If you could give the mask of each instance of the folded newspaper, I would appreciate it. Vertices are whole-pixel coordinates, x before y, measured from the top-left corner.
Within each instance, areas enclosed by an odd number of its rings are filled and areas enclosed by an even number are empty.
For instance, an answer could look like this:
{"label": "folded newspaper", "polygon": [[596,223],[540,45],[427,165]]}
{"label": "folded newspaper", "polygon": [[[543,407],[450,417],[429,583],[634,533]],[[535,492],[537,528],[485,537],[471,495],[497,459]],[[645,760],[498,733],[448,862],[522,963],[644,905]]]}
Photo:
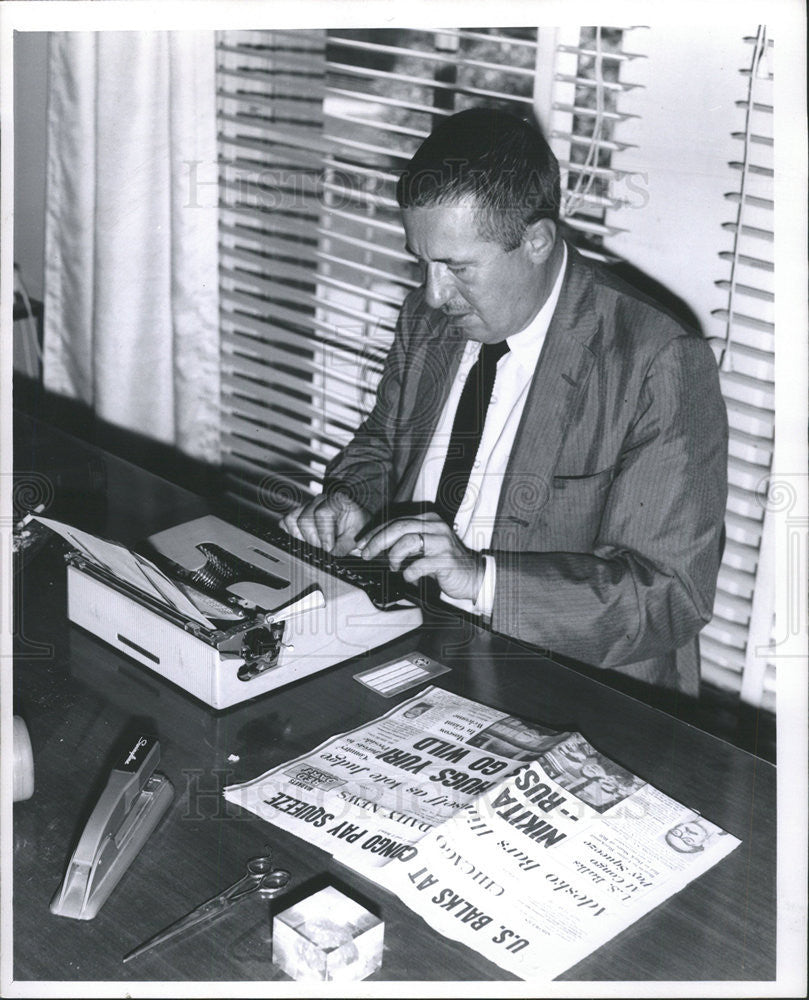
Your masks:
{"label": "folded newspaper", "polygon": [[224,797],[276,825],[308,840],[391,891],[442,934],[462,942],[506,970],[526,980],[553,979],[728,855],[741,842],[602,755],[579,733],[554,731],[431,686],[372,722],[326,741],[314,750],[245,783],[226,787]]}

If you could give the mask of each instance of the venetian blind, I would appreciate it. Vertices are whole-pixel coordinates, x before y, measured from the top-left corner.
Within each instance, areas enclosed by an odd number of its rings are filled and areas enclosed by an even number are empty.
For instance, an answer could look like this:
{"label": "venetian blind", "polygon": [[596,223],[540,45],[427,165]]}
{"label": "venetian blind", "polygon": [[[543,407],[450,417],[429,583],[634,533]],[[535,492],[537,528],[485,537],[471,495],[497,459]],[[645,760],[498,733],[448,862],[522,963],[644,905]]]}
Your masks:
{"label": "venetian blind", "polygon": [[752,32],[746,41],[732,24],[713,33],[689,39],[687,53],[693,65],[684,73],[684,48],[658,29],[634,33],[632,49],[643,57],[633,64],[633,78],[641,85],[623,96],[622,109],[628,116],[617,135],[640,149],[613,153],[613,166],[633,166],[641,173],[628,179],[623,191],[631,192],[630,182],[641,189],[638,199],[624,211],[606,209],[606,221],[626,230],[604,241],[609,250],[630,263],[654,298],[670,292],[669,306],[712,341],[720,366],[720,380],[730,424],[725,548],[712,621],[700,635],[704,681],[771,708],[773,701],[773,674],[757,652],[767,646],[771,630],[773,583],[763,505],[773,449],[773,251],[772,44],[761,44],[761,33]]}
{"label": "venetian blind", "polygon": [[745,700],[774,709],[776,669],[766,656],[773,625],[772,526],[765,512],[774,436],[774,232],[773,99],[772,42],[763,26],[744,41],[749,51],[739,74],[740,83],[733,137],[739,153],[728,165],[730,190],[725,196],[729,215],[723,226],[726,246],[718,253],[724,273],[715,283],[726,297],[725,305],[713,311],[716,341],[720,348],[720,379],[729,417],[729,494],[726,520],[727,542],[719,578],[713,619],[700,636],[704,678],[741,692]]}
{"label": "venetian blind", "polygon": [[223,462],[235,493],[246,493],[248,502],[275,506],[295,492],[297,482],[309,475],[314,458],[311,429],[319,415],[311,389],[316,373],[312,344],[317,328],[315,297],[322,169],[323,98],[325,83],[325,39],[322,32],[255,32],[221,32],[217,37],[217,71],[220,179],[220,291],[222,348],[221,381]]}
{"label": "venetian blind", "polygon": [[223,461],[233,494],[277,512],[318,486],[327,461],[347,439],[369,408],[403,297],[420,280],[404,244],[394,192],[397,173],[440,119],[466,107],[484,104],[508,107],[525,116],[536,112],[561,160],[564,176],[563,209],[575,240],[590,254],[606,256],[600,241],[611,229],[604,222],[604,206],[614,202],[617,174],[611,167],[615,126],[622,118],[617,99],[631,84],[623,81],[623,29],[541,30],[534,28],[482,29],[222,32],[218,35],[221,202],[221,248]]}
{"label": "venetian blind", "polygon": [[615,163],[612,155],[634,148],[633,144],[620,140],[621,125],[633,116],[623,110],[623,95],[635,88],[631,67],[632,61],[645,57],[632,51],[632,36],[639,28],[600,27],[540,29],[540,38],[553,69],[541,78],[548,91],[537,93],[537,110],[561,169],[563,194],[562,214],[573,240],[584,254],[607,261],[616,259],[603,246],[604,237],[613,237],[626,230],[605,218],[608,209],[613,214],[627,204],[625,182],[632,171]]}

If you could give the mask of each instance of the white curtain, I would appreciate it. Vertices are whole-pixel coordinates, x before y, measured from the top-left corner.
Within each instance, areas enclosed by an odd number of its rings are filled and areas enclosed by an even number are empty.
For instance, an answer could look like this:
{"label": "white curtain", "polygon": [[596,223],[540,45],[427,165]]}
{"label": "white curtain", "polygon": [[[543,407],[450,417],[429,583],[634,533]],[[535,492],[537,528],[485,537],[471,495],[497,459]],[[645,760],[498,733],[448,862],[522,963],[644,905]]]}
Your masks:
{"label": "white curtain", "polygon": [[213,32],[69,32],[50,35],[44,347],[43,376],[46,389],[88,403],[100,419],[174,446],[203,461],[219,461],[219,354],[217,264],[215,65]]}

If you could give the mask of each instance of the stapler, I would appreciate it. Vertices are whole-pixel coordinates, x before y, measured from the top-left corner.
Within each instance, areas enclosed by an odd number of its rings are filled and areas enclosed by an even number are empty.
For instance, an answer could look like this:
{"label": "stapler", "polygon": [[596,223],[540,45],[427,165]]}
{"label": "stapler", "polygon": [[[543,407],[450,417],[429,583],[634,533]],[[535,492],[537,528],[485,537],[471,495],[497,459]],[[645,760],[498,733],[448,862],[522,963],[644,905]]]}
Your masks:
{"label": "stapler", "polygon": [[50,911],[56,915],[85,920],[94,918],[144,844],[171,803],[175,791],[167,777],[154,771],[160,759],[159,742],[154,738],[142,736],[137,739],[112,770],[106,785],[83,831],[78,844],[71,858],[62,884],[51,902]]}

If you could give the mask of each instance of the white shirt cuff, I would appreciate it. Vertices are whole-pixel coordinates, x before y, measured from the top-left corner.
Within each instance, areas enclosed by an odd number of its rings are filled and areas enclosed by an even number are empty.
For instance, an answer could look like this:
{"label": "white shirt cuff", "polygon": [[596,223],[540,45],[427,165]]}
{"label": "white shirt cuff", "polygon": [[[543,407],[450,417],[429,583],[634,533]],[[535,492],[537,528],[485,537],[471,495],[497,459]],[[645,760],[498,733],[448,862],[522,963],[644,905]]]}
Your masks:
{"label": "white shirt cuff", "polygon": [[492,614],[496,579],[496,564],[493,556],[484,553],[485,568],[483,580],[476,599],[450,597],[442,592],[441,594],[442,600],[462,610],[490,619]]}
{"label": "white shirt cuff", "polygon": [[491,619],[493,610],[496,578],[496,563],[493,556],[484,553],[485,568],[483,581],[475,603],[475,612],[487,619]]}

